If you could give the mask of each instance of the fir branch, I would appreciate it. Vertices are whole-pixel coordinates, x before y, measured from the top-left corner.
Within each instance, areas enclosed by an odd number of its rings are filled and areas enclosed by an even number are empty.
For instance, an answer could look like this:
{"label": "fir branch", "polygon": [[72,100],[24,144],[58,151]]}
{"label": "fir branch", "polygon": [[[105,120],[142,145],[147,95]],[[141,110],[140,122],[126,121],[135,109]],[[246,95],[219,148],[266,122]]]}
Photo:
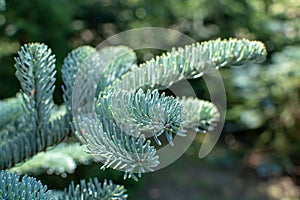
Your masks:
{"label": "fir branch", "polygon": [[104,169],[108,167],[125,171],[124,179],[128,177],[137,180],[137,177],[133,174],[138,172],[138,176],[141,177],[141,173],[148,171],[152,171],[159,163],[155,148],[150,145],[150,141],[145,139],[145,136],[138,133],[134,135],[140,135],[139,137],[135,137],[123,131],[122,127],[118,127],[115,123],[102,119],[102,121],[98,121],[97,116],[90,116],[82,116],[77,120],[81,122],[77,128],[78,132],[76,133],[82,143],[86,145],[87,152],[92,154],[98,160],[105,164],[100,168]]}
{"label": "fir branch", "polygon": [[74,187],[74,182],[72,181],[67,190],[66,188],[64,194],[59,197],[59,200],[74,200],[89,199],[110,200],[123,200],[127,199],[128,195],[126,193],[126,189],[124,189],[124,186],[114,184],[111,180],[109,183],[106,179],[103,184],[99,183],[98,178],[93,178],[95,179],[91,179],[87,182],[87,184],[85,180],[81,180],[80,183],[75,186]]}
{"label": "fir branch", "polygon": [[[199,42],[195,45],[199,47],[199,52],[206,52],[208,60],[212,61],[215,65],[218,68],[226,66],[236,65],[240,65],[248,62],[255,63],[259,63],[263,62],[266,58],[267,53],[265,45],[259,41],[251,41],[247,39],[239,39],[231,38],[228,40],[223,40],[219,39],[210,41],[206,41],[199,44]],[[184,50],[179,48],[179,51],[183,51],[188,52],[187,45]]]}
{"label": "fir branch", "polygon": [[26,122],[32,126],[31,130],[37,133],[37,136],[43,130],[50,118],[53,107],[54,107],[53,96],[52,97],[55,87],[55,77],[56,72],[55,67],[55,56],[51,54],[51,50],[47,46],[43,44],[34,43],[32,44],[25,44],[18,53],[19,57],[15,58],[16,63],[15,66],[17,70],[16,75],[20,82],[22,89],[21,93],[23,97],[25,113],[26,113]]}
{"label": "fir branch", "polygon": [[117,125],[126,128],[132,135],[139,131],[143,134],[149,133],[153,135],[156,142],[161,146],[161,141],[157,138],[164,133],[169,143],[173,146],[172,138],[173,138],[172,134],[177,134],[182,136],[181,123],[181,118],[183,111],[182,105],[176,101],[173,97],[167,97],[164,93],[160,95],[157,90],[150,91],[148,89],[145,95],[141,88],[137,93],[129,92],[121,92],[123,91],[116,92],[112,90],[111,92],[99,100],[99,112],[102,117],[105,116],[109,119],[113,119]]}
{"label": "fir branch", "polygon": [[[122,98],[123,101],[119,101],[120,96],[117,95],[119,91],[134,92],[140,88],[156,88],[167,87],[184,78],[196,78],[202,75],[207,70],[212,67],[219,67],[232,64],[237,64],[249,61],[256,62],[262,61],[264,58],[266,53],[263,44],[255,41],[230,39],[230,40],[218,40],[193,44],[177,50],[173,49],[171,52],[151,60],[127,73],[119,79],[118,79],[110,86],[100,93],[98,103],[98,107],[103,110],[106,106],[108,111],[113,113],[109,116],[116,120],[124,118],[124,119],[128,119],[133,116],[132,121],[141,126],[147,126],[142,119],[134,116],[143,116],[143,110],[133,105],[135,100],[131,103],[125,103],[127,98],[129,102],[133,100],[132,95],[125,95],[125,92],[121,92],[124,94]],[[148,105],[148,99],[143,98],[138,100],[140,105]],[[168,132],[165,131],[167,137],[170,144],[172,144],[172,135]],[[133,106],[135,114],[129,109]],[[164,126],[169,126],[171,123],[165,123]],[[176,124],[181,124],[182,122],[177,120]],[[160,135],[161,131],[153,135]],[[155,138],[158,143],[160,143],[156,136]],[[180,129],[176,128],[174,132],[178,131]],[[161,116],[157,115],[157,119]],[[128,123],[132,126],[132,122]],[[155,131],[155,126],[153,128]]]}
{"label": "fir branch", "polygon": [[[159,109],[155,109],[155,104],[148,103],[155,97],[154,93],[158,94],[157,91],[150,95],[149,90],[145,95],[142,90],[169,87],[174,83],[184,79],[198,78],[211,69],[225,66],[241,64],[248,62],[262,62],[266,56],[266,51],[264,45],[259,42],[243,39],[239,40],[235,39],[223,40],[217,40],[189,45],[183,48],[175,49],[169,52],[136,67],[113,82],[100,92],[98,98],[98,112],[114,122],[111,123],[122,127],[121,130],[128,131],[133,125],[133,132],[138,132],[135,134],[129,133],[136,136],[142,131],[149,129],[149,125],[154,125],[153,129],[162,125],[157,123],[159,118],[164,123],[163,116],[175,116],[176,124],[174,130],[178,131],[180,127],[191,128],[197,131],[211,131],[218,121],[220,116],[216,108],[210,103],[193,99],[183,99],[178,101],[183,105],[184,109],[179,109],[177,114],[168,112],[158,112]],[[87,132],[88,126],[84,127],[85,131],[81,136],[81,140],[87,145],[90,153],[99,155],[105,163],[105,167],[112,165],[121,165],[125,161],[121,157],[113,157],[112,154],[116,155],[121,154],[125,146],[123,137],[115,137],[116,132],[98,125],[98,128],[90,128]],[[168,97],[164,96],[160,99],[156,97],[157,105],[168,102]],[[124,166],[125,174],[134,171],[132,167],[125,162]],[[101,151],[112,139],[114,148],[108,148]],[[153,164],[153,157],[150,156],[151,160],[146,161]],[[170,144],[172,140],[172,136],[168,135]],[[166,127],[157,130],[164,130],[166,133]],[[155,136],[159,135],[162,132],[157,132]],[[107,136],[112,137],[106,141]],[[139,175],[143,172],[139,169]],[[96,132],[101,129],[100,133]],[[165,111],[168,110],[168,105]],[[91,119],[89,123],[91,126]],[[130,128],[126,127],[127,124]]]}
{"label": "fir branch", "polygon": [[17,71],[16,74],[21,84],[22,90],[21,92],[24,104],[24,115],[15,122],[7,126],[1,134],[1,137],[6,139],[0,143],[0,151],[1,157],[0,168],[4,168],[9,167],[30,157],[52,145],[60,141],[66,136],[70,129],[69,120],[66,115],[55,117],[51,117],[55,110],[52,96],[54,89],[54,84],[55,80],[54,76],[56,72],[54,63],[55,61],[54,56],[51,55],[51,50],[45,45],[36,43],[23,46],[19,53],[19,57],[15,59]]}
{"label": "fir branch", "polygon": [[220,114],[218,110],[215,105],[207,101],[196,99],[198,98],[186,97],[182,97],[180,98],[176,98],[181,105],[182,105],[184,110],[183,119],[183,127],[186,129],[192,129],[196,131],[197,132],[205,133],[209,131],[212,131],[219,121],[220,119]]}
{"label": "fir branch", "polygon": [[12,173],[10,173],[6,170],[2,170],[0,174],[0,199],[11,200],[21,199],[28,200],[36,199],[39,200],[53,200],[54,198],[51,191],[47,191],[47,187],[43,186],[41,182],[36,180],[35,178],[29,177],[26,174],[20,181],[20,177],[17,174],[16,172]]}
{"label": "fir branch", "polygon": [[[77,77],[81,77],[75,81],[79,81],[75,84],[85,88],[77,94],[75,100],[78,104],[77,107],[81,109],[79,115],[79,120],[77,117],[75,122],[81,122],[81,124],[75,124],[77,132],[76,132],[83,144],[87,145],[88,152],[95,156],[99,160],[105,163],[102,168],[103,170],[107,167],[114,167],[125,171],[124,177],[132,177],[137,179],[133,173],[138,172],[140,177],[142,172],[151,170],[158,164],[157,159],[159,158],[155,154],[155,148],[150,146],[150,141],[146,142],[145,138],[136,138],[121,131],[120,127],[118,127],[113,122],[109,122],[102,118],[103,121],[97,121],[99,116],[83,116],[83,113],[90,113],[92,105],[86,105],[94,99],[93,82],[95,72],[103,70],[103,77],[96,80],[103,80],[104,85],[108,84],[112,79],[116,78],[126,71],[131,68],[131,64],[125,64],[132,62],[135,55],[132,50],[126,47],[116,47],[105,48],[97,54],[91,55],[84,68],[78,72]],[[125,68],[122,73],[121,68]],[[108,74],[112,72],[112,76]],[[98,85],[98,89],[102,87]],[[103,118],[104,116],[99,117]]]}
{"label": "fir branch", "polygon": [[61,70],[62,72],[62,77],[64,84],[62,88],[63,92],[64,92],[63,97],[67,110],[67,111],[70,116],[70,120],[71,118],[72,104],[72,96],[73,88],[75,83],[77,71],[84,65],[85,65],[90,56],[95,54],[97,50],[92,47],[88,46],[81,46],[76,49],[72,50],[64,60],[64,63]]}
{"label": "fir branch", "polygon": [[254,41],[250,41],[246,39],[235,39],[223,40],[219,39],[216,40],[188,45],[183,48],[173,49],[169,52],[147,62],[134,69],[115,81],[114,82],[111,87],[107,87],[103,93],[113,89],[117,90],[134,91],[141,87],[146,88],[153,88],[161,87],[159,88],[168,87],[174,83],[186,78],[187,79],[198,78],[213,67],[218,69],[219,67],[242,64],[248,62],[258,63],[264,61],[266,57],[266,49],[262,42]]}

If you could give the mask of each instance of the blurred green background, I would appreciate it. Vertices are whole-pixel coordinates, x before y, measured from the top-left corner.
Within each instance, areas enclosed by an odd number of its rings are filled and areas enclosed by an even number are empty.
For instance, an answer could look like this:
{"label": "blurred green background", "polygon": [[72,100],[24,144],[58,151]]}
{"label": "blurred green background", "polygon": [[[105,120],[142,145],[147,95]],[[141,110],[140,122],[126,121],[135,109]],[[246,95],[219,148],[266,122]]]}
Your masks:
{"label": "blurred green background", "polygon": [[[188,35],[198,41],[220,38],[236,37],[260,40],[265,43],[268,50],[268,60],[260,66],[246,66],[221,70],[226,89],[228,107],[226,123],[220,140],[209,156],[201,160],[196,158],[203,136],[199,135],[196,141],[182,158],[165,169],[151,174],[146,174],[140,182],[122,181],[122,175],[114,171],[101,172],[98,164],[78,167],[74,174],[70,174],[65,178],[53,175],[39,175],[40,179],[51,188],[63,188],[72,179],[78,180],[83,177],[95,176],[111,178],[128,188],[131,199],[251,199],[298,199],[300,195],[300,48],[300,0],[158,0],[42,0],[8,0],[6,10],[0,13],[0,99],[13,96],[21,89],[15,75],[14,58],[22,45],[29,42],[42,42],[48,45],[56,55],[58,74],[57,88],[55,92],[55,100],[57,104],[62,104],[62,98],[60,68],[64,58],[71,49],[86,44],[95,46],[108,37],[125,30],[138,27],[155,26],[173,29]],[[204,81],[200,79],[191,81],[199,96],[208,98]],[[139,60],[143,60],[143,56],[139,54]]]}

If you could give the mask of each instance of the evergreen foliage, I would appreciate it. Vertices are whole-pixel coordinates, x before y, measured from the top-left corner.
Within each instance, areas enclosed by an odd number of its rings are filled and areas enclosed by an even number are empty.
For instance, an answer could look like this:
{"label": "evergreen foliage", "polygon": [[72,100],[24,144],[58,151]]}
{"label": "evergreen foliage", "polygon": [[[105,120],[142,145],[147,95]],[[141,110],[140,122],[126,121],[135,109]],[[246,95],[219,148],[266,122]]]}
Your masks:
{"label": "evergreen foliage", "polygon": [[69,185],[68,189],[66,189],[64,193],[59,199],[60,200],[72,200],[89,199],[110,200],[123,200],[127,199],[126,189],[124,189],[124,186],[116,185],[112,183],[112,181],[107,182],[107,180],[105,180],[103,184],[99,183],[98,178],[93,178],[95,179],[91,179],[87,182],[87,184],[85,180],[81,180],[80,184],[79,184],[75,186],[73,182]]}
{"label": "evergreen foliage", "polygon": [[[124,178],[132,178],[136,180],[143,173],[154,170],[160,163],[154,144],[147,138],[150,134],[158,145],[163,145],[161,137],[165,137],[170,145],[174,145],[172,138],[176,135],[183,137],[191,130],[205,133],[213,130],[220,118],[220,114],[216,106],[209,102],[189,97],[173,97],[159,91],[181,80],[199,78],[208,71],[213,70],[226,66],[243,64],[249,62],[255,63],[262,62],[266,56],[265,46],[260,42],[243,39],[234,39],[224,40],[219,39],[211,41],[198,43],[175,49],[137,66],[135,52],[128,47],[123,46],[107,47],[99,50],[86,46],[79,47],[71,52],[64,61],[62,69],[65,109],[54,104],[53,96],[56,71],[55,66],[55,57],[46,45],[37,43],[23,45],[18,55],[15,66],[17,70],[16,75],[21,85],[21,98],[0,102],[0,107],[5,104],[8,109],[4,111],[0,110],[0,124],[3,128],[0,134],[0,169],[9,168],[56,144],[60,143],[65,138],[73,138],[73,132],[85,147],[87,152],[103,163],[102,170],[109,167],[124,171]],[[84,88],[86,93],[80,95],[92,94],[91,99],[95,99],[95,113],[84,113],[74,116],[73,100],[74,86],[77,80],[83,88],[90,74],[81,79],[80,70],[95,65],[101,74],[96,88]],[[83,182],[78,186],[71,185],[65,195],[64,199],[69,199],[81,196],[105,199],[123,199],[127,197],[124,188],[105,182],[101,187],[96,179],[87,183]],[[2,173],[1,181],[5,179],[5,183],[11,181],[6,171]],[[75,151],[83,151],[75,145],[69,147]],[[28,192],[25,187],[22,194]],[[36,184],[29,181],[32,187]],[[40,161],[45,161],[46,155]],[[62,171],[68,171],[66,166]],[[74,157],[79,154],[74,153]]]}
{"label": "evergreen foliage", "polygon": [[32,177],[26,175],[21,179],[19,175],[15,172],[10,174],[7,170],[2,170],[0,174],[0,199],[11,200],[33,200],[31,199],[40,200],[77,200],[82,199],[115,200],[122,200],[127,199],[126,189],[124,189],[124,186],[117,185],[110,181],[105,180],[103,184],[99,183],[98,178],[90,179],[87,184],[85,180],[81,180],[80,184],[74,185],[74,181],[69,185],[68,189],[66,188],[63,194],[56,196],[52,192],[51,190],[47,190],[47,186],[45,186],[39,181]]}
{"label": "evergreen foliage", "polygon": [[52,197],[52,193],[51,191],[47,191],[47,187],[42,185],[42,183],[34,178],[30,177],[26,175],[20,180],[20,178],[15,171],[15,173],[10,173],[6,170],[2,170],[0,174],[0,197],[1,199],[10,200],[22,200],[20,199],[29,200],[35,199],[44,200],[53,199]]}

